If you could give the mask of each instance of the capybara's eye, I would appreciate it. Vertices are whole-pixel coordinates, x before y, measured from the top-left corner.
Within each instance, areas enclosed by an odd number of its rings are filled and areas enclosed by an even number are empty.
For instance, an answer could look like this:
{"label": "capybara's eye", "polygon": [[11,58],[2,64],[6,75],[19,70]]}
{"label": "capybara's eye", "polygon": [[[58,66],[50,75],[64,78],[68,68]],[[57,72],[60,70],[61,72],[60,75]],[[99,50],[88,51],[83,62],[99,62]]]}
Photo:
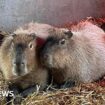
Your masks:
{"label": "capybara's eye", "polygon": [[60,45],[64,45],[66,41],[65,39],[61,39],[59,42]]}
{"label": "capybara's eye", "polygon": [[33,44],[31,43],[29,43],[29,48],[32,49],[33,48]]}

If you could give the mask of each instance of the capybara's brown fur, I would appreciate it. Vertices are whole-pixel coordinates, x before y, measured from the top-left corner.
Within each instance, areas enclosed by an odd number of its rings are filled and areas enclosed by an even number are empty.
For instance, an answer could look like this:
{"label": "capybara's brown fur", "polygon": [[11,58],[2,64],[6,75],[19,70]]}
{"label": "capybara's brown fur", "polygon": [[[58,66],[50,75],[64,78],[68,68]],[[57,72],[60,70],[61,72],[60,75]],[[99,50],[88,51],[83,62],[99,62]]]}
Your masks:
{"label": "capybara's brown fur", "polygon": [[37,58],[37,49],[36,38],[34,34],[28,34],[27,32],[23,31],[19,30],[21,31],[18,31],[14,32],[15,34],[7,36],[4,40],[0,48],[0,68],[3,74],[6,81],[10,83],[10,82],[14,84],[19,86],[20,88],[24,89],[30,86],[36,85],[40,85],[40,88],[41,90],[44,89],[47,83],[48,74],[47,70],[40,66],[40,63]]}
{"label": "capybara's brown fur", "polygon": [[75,26],[75,25],[71,27],[71,30],[67,32],[59,31],[59,29],[57,30],[55,30],[55,32],[49,36],[46,42],[42,48],[41,54],[41,58],[42,62],[44,65],[45,66],[51,70],[53,77],[54,81],[60,84],[66,81],[74,81],[86,83],[88,82],[92,82],[98,79],[104,75],[105,75],[105,34],[103,30],[89,22],[85,21],[86,22],[82,22]]}

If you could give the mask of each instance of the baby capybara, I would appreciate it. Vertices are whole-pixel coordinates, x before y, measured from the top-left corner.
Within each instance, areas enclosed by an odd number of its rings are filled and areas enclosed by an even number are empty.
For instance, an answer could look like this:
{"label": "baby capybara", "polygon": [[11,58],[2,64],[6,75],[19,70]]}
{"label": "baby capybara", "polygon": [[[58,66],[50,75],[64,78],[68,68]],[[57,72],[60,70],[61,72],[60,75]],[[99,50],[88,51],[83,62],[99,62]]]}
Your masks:
{"label": "baby capybara", "polygon": [[87,22],[81,22],[77,24],[79,25],[73,26],[72,26],[70,31],[61,31],[58,29],[54,32],[47,38],[46,42],[42,48],[41,55],[42,64],[49,69],[52,74],[53,78],[56,83],[61,84],[66,81],[74,81],[81,82],[85,83],[92,82],[98,79],[104,75],[105,75],[105,35],[104,31],[97,26],[92,24],[92,23],[85,21]]}

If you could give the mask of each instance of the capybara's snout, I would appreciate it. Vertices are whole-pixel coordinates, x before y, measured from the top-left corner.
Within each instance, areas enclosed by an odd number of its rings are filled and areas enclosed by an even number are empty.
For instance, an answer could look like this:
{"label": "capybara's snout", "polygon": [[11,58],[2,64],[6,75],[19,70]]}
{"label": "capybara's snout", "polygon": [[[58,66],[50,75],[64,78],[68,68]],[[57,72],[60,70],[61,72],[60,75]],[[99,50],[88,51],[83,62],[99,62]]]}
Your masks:
{"label": "capybara's snout", "polygon": [[27,74],[27,72],[26,63],[23,61],[19,61],[21,62],[14,61],[13,64],[13,71],[12,69],[13,75],[17,76],[21,76]]}

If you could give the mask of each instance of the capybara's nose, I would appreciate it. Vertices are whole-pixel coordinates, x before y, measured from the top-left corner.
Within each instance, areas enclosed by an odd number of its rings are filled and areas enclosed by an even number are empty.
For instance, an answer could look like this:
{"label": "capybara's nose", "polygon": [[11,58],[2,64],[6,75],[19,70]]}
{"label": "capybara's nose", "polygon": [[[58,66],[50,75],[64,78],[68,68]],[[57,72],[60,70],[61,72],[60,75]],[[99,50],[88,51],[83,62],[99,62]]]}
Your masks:
{"label": "capybara's nose", "polygon": [[25,63],[23,62],[14,62],[14,65],[19,66],[25,65]]}

